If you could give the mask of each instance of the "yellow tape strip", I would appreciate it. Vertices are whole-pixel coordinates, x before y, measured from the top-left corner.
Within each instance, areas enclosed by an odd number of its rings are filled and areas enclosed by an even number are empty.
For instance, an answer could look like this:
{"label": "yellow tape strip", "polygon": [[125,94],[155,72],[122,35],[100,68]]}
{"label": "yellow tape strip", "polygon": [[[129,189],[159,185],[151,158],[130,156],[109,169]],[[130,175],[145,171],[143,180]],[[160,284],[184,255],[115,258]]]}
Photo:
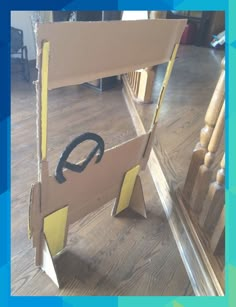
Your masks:
{"label": "yellow tape strip", "polygon": [[48,98],[48,75],[49,55],[50,46],[49,42],[44,42],[43,44],[42,51],[42,55],[41,76],[41,156],[42,160],[46,160],[47,152],[47,128]]}
{"label": "yellow tape strip", "polygon": [[121,190],[119,197],[118,205],[115,214],[118,214],[129,206],[130,201],[133,191],[137,175],[138,175],[140,169],[140,165],[138,165],[126,172],[122,185]]}
{"label": "yellow tape strip", "polygon": [[43,230],[46,237],[51,254],[54,256],[64,248],[65,236],[67,222],[68,210],[68,206],[63,208],[56,211],[44,218],[44,223]]}
{"label": "yellow tape strip", "polygon": [[176,44],[172,53],[170,60],[169,60],[165,75],[160,93],[157,104],[157,108],[155,113],[154,115],[153,124],[156,124],[158,119],[158,117],[163,100],[166,90],[171,74],[177,53],[179,45],[180,44]]}

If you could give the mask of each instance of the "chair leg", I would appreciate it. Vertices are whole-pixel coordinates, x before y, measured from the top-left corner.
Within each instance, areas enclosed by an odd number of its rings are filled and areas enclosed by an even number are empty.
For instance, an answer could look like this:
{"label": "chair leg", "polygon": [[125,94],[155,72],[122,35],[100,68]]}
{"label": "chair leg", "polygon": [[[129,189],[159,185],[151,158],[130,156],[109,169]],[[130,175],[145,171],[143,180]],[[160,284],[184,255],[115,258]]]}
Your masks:
{"label": "chair leg", "polygon": [[28,51],[26,46],[25,45],[22,49],[22,59],[23,65],[24,77],[29,83],[30,79],[30,71],[28,57]]}

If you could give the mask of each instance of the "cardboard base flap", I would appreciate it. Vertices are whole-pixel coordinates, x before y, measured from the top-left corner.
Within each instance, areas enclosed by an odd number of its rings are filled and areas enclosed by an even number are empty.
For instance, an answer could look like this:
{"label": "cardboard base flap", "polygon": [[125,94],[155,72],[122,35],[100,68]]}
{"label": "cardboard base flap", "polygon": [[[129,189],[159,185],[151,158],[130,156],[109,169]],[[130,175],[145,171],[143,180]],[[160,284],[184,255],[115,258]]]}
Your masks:
{"label": "cardboard base flap", "polygon": [[120,193],[113,208],[112,212],[112,216],[116,216],[117,215],[121,212],[128,208],[132,209],[132,210],[146,218],[146,210],[143,193],[142,186],[140,178],[138,174],[140,170],[140,165],[138,165],[127,171],[124,177],[124,179],[122,183]]}
{"label": "cardboard base flap", "polygon": [[129,208],[135,212],[141,215],[146,218],[147,218],[145,202],[144,197],[141,180],[139,174],[136,179],[135,185],[134,188],[130,202]]}
{"label": "cardboard base flap", "polygon": [[53,258],[50,252],[47,241],[45,235],[43,235],[42,242],[42,261],[41,268],[51,279],[56,285],[59,289],[60,285],[59,280],[57,275],[56,268],[54,263]]}

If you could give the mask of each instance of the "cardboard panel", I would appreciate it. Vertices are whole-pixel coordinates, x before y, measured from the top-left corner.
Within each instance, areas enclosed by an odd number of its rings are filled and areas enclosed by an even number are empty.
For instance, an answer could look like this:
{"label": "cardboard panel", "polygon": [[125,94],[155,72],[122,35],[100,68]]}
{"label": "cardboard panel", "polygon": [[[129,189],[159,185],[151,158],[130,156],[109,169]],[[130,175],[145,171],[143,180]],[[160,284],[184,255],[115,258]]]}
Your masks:
{"label": "cardboard panel", "polygon": [[54,256],[64,248],[65,236],[67,222],[68,210],[68,206],[63,208],[52,213],[44,218],[44,222],[43,231],[45,235],[51,255]]}
{"label": "cardboard panel", "polygon": [[127,208],[128,208],[130,202],[134,187],[137,176],[140,170],[140,165],[138,165],[127,171],[124,177],[124,179],[122,183],[120,194],[117,200],[117,203],[114,210],[113,215],[117,215],[118,214]]}
{"label": "cardboard panel", "polygon": [[[59,287],[59,284],[52,257],[62,250],[65,244],[68,229],[68,225],[78,220],[112,199],[117,198],[116,214],[120,212],[130,205],[135,211],[146,217],[146,212],[140,178],[136,178],[141,168],[144,168],[148,159],[156,125],[157,113],[154,120],[151,133],[141,135],[118,146],[105,151],[101,161],[95,165],[95,156],[81,174],[68,170],[64,170],[65,182],[59,183],[54,176],[48,176],[47,149],[47,107],[48,89],[77,84],[96,79],[120,74],[169,61],[177,51],[174,47],[179,42],[187,20],[144,20],[142,21],[108,22],[88,22],[39,24],[37,32],[39,80],[36,84],[38,103],[38,122],[40,174],[40,184],[35,185],[32,193],[30,213],[30,229],[33,236],[33,244],[36,248],[36,264],[40,265]],[[166,77],[167,83],[173,64],[168,68]],[[164,84],[162,94],[164,94],[166,84]],[[164,99],[161,95],[160,102]]]}
{"label": "cardboard panel", "polygon": [[38,241],[40,240],[35,238],[40,236],[41,227],[40,210],[40,188],[41,186],[39,182],[35,183],[37,184],[32,185],[31,189],[30,198],[29,212],[28,223],[28,227],[30,238],[31,238],[33,233],[33,245],[35,248]]}
{"label": "cardboard panel", "polygon": [[[97,164],[94,163],[95,157],[81,174],[65,169],[64,174],[67,180],[61,184],[57,182],[54,176],[49,176],[47,194],[48,192],[47,206],[42,206],[43,209],[41,214],[44,217],[65,206],[69,206],[68,217],[68,223],[70,224],[85,216],[119,195],[120,189],[125,173],[133,167],[140,163],[142,159],[146,144],[149,136],[145,134],[138,137],[111,149],[105,151],[102,160]],[[34,233],[40,230],[36,227],[41,227],[39,216],[32,216],[35,220],[31,222],[34,223]]]}
{"label": "cardboard panel", "polygon": [[78,84],[104,77],[116,75],[166,62],[170,59],[175,44],[179,42],[187,20],[175,20],[157,19],[155,20],[121,21],[97,22],[78,22],[39,24],[37,30],[37,44],[40,52],[43,40],[50,41],[49,81],[48,86],[49,89],[70,85]]}
{"label": "cardboard panel", "polygon": [[47,150],[47,119],[48,105],[47,107],[48,99],[48,78],[49,58],[49,42],[44,42],[43,44],[42,57],[41,78],[41,154],[42,160],[46,160]]}

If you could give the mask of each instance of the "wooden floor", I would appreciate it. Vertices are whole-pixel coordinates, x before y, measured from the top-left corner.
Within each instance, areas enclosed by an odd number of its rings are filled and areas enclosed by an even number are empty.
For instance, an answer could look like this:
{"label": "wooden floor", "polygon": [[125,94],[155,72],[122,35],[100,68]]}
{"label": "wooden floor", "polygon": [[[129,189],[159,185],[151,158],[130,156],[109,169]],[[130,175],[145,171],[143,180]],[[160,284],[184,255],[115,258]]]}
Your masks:
{"label": "wooden floor", "polygon": [[[36,131],[35,126],[36,116],[34,87],[24,82],[19,74],[12,77],[12,295],[194,295],[193,291],[163,210],[160,200],[154,188],[150,174],[146,171],[142,175],[145,197],[149,218],[145,220],[129,212],[124,213],[118,218],[110,218],[111,203],[73,225],[70,229],[67,248],[57,261],[58,268],[64,281],[64,289],[58,290],[44,273],[34,266],[34,251],[27,237],[27,220],[30,185],[37,180],[36,149]],[[184,175],[180,175],[186,170],[193,147],[196,143],[210,97],[216,83],[222,52],[213,52],[208,49],[192,47],[181,47],[161,115],[157,138],[156,151],[161,155],[160,159],[167,159],[170,166],[170,173],[174,174],[176,184],[183,181]],[[136,135],[126,107],[120,88],[102,93],[82,86],[75,86],[51,91],[49,98],[49,152],[50,172],[54,171],[61,152],[73,138],[87,131],[95,132],[103,136],[107,149]],[[146,126],[151,117],[154,105],[137,106]],[[82,147],[72,155],[74,160],[83,158],[89,150],[87,146]],[[154,94],[155,96],[164,66],[159,66]],[[206,71],[199,71],[197,64],[200,59],[207,66]],[[190,136],[185,140],[183,131]],[[195,95],[191,95],[197,85]],[[187,95],[183,92],[187,88]]]}

